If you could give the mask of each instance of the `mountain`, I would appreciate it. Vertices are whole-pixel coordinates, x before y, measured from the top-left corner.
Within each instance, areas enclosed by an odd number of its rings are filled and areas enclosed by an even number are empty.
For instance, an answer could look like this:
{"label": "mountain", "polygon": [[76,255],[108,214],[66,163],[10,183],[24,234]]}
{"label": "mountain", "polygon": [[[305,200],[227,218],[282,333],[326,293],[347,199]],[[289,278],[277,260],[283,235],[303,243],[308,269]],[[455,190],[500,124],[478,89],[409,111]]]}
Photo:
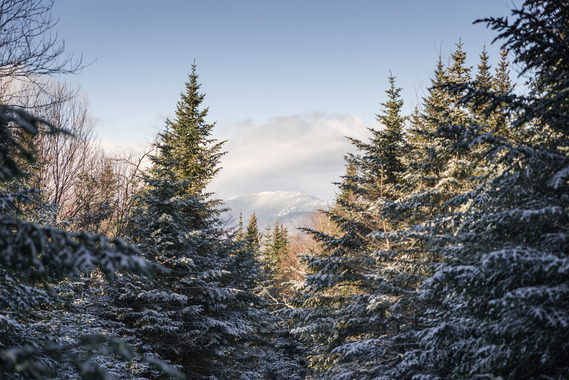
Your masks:
{"label": "mountain", "polygon": [[328,203],[310,195],[298,192],[273,191],[275,192],[265,192],[231,197],[225,201],[225,206],[229,208],[230,225],[237,225],[239,220],[239,214],[243,213],[243,223],[246,228],[246,226],[253,212],[254,212],[257,218],[259,228],[262,229],[268,225],[272,227],[277,221],[284,224],[287,228],[291,229],[305,225],[308,218],[316,209],[327,209]]}

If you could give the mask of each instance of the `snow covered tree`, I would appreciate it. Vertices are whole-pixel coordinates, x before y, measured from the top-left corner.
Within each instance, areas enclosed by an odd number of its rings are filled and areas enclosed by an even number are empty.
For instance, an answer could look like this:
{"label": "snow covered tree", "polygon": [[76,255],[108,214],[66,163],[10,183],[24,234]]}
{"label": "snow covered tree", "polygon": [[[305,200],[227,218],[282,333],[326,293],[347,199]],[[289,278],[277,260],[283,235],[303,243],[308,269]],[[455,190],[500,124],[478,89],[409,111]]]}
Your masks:
{"label": "snow covered tree", "polygon": [[34,190],[17,181],[6,187],[7,182],[22,174],[23,162],[33,162],[35,156],[26,148],[32,140],[22,141],[22,136],[37,136],[41,127],[52,133],[67,133],[19,109],[3,106],[0,110],[0,209],[0,310],[0,375],[12,378],[52,376],[79,376],[93,378],[105,378],[105,372],[92,360],[94,350],[114,352],[127,359],[133,358],[123,344],[102,335],[88,335],[103,332],[92,329],[77,329],[79,316],[73,313],[66,313],[67,319],[58,321],[64,327],[62,331],[55,330],[45,317],[53,318],[62,305],[62,299],[54,289],[55,282],[70,278],[77,278],[79,274],[96,268],[109,277],[120,267],[141,273],[149,269],[148,263],[140,257],[137,249],[117,239],[112,240],[100,235],[64,231],[49,224],[54,222],[49,205],[41,203]]}
{"label": "snow covered tree", "polygon": [[177,105],[175,120],[166,120],[167,129],[162,134],[162,144],[169,146],[168,153],[173,159],[178,161],[175,170],[176,177],[192,179],[189,185],[188,193],[194,195],[200,194],[219,171],[219,160],[224,153],[222,149],[224,142],[211,138],[211,133],[216,123],[208,123],[206,119],[209,108],[200,108],[206,95],[199,92],[201,85],[198,81],[198,76],[196,72],[196,64],[194,63],[188,80],[185,85],[185,89]]}
{"label": "snow covered tree", "polygon": [[261,234],[259,231],[256,216],[254,212],[251,216],[244,235],[245,249],[250,252],[259,253],[261,246]]}
{"label": "snow covered tree", "polygon": [[29,172],[39,167],[37,154],[40,149],[39,134],[51,139],[70,134],[67,130],[16,107],[30,96],[38,97],[51,90],[45,86],[47,76],[76,72],[82,63],[64,55],[64,43],[55,35],[49,33],[55,25],[51,12],[53,1],[35,0],[28,1],[2,0],[0,5],[0,155],[0,377],[9,379],[54,377],[61,378],[109,378],[98,359],[119,363],[111,357],[115,355],[128,359],[135,358],[123,343],[106,335],[103,330],[90,327],[73,306],[73,302],[78,300],[77,293],[67,293],[72,301],[67,305],[59,290],[85,272],[96,271],[110,278],[118,267],[140,273],[147,272],[151,267],[139,254],[138,250],[120,240],[81,232],[70,232],[57,227],[57,210],[38,189],[33,188],[36,182]]}
{"label": "snow covered tree", "polygon": [[[423,111],[413,114],[408,140],[401,134],[398,140],[379,139],[388,145],[374,144],[383,147],[375,152],[374,157],[379,158],[389,157],[390,147],[397,150],[398,163],[389,166],[391,177],[385,173],[377,177],[385,179],[368,185],[380,196],[367,198],[369,205],[359,219],[372,221],[367,238],[369,246],[375,249],[368,254],[368,269],[376,284],[361,298],[347,308],[352,315],[367,316],[362,334],[336,347],[332,352],[342,356],[326,374],[338,378],[399,378],[393,370],[404,353],[416,344],[416,331],[421,329],[430,306],[416,290],[432,275],[433,265],[441,260],[440,253],[431,251],[431,237],[437,233],[436,221],[458,212],[460,206],[448,201],[471,190],[474,172],[472,149],[456,147],[462,136],[454,131],[454,127],[471,121],[475,116],[468,103],[462,103],[462,93],[448,90],[448,86],[458,86],[470,82],[470,68],[465,66],[465,54],[460,43],[452,54],[450,66],[446,67],[439,60],[428,96],[424,100]],[[477,87],[488,87],[492,84],[486,57],[483,53]],[[367,192],[356,189],[361,201]],[[384,117],[384,124],[389,125],[390,118]],[[374,168],[381,168],[377,159]],[[363,182],[356,177],[356,183]]]}
{"label": "snow covered tree", "polygon": [[400,116],[401,101],[395,101],[393,79],[391,79],[390,101],[384,104],[386,110],[380,119],[386,126],[386,132],[378,131],[370,146],[362,143],[358,147],[369,154],[364,156],[373,168],[382,175],[367,185],[375,191],[356,190],[360,200],[365,198],[367,206],[358,220],[368,220],[369,231],[366,236],[370,249],[366,260],[368,275],[373,281],[368,291],[348,308],[349,312],[359,316],[362,333],[338,346],[333,352],[342,356],[327,375],[340,378],[376,378],[389,372],[406,348],[400,343],[419,326],[419,318],[425,307],[418,296],[417,289],[423,281],[431,275],[431,264],[439,259],[428,250],[425,234],[421,230],[428,226],[434,212],[445,209],[444,202],[452,197],[452,193],[463,191],[463,184],[466,179],[461,169],[468,165],[463,153],[452,152],[451,147],[458,136],[446,133],[441,129],[446,125],[452,125],[468,117],[468,110],[459,104],[458,98],[440,87],[450,82],[463,83],[469,80],[469,68],[464,65],[465,55],[459,43],[448,69],[439,60],[429,95],[424,101],[424,113],[416,113],[412,119],[412,129],[408,135],[403,133],[405,118]]}
{"label": "snow covered tree", "polygon": [[351,346],[354,342],[369,341],[387,333],[389,328],[386,322],[388,305],[391,301],[384,297],[384,302],[378,300],[375,293],[382,283],[392,277],[377,259],[374,253],[386,247],[383,242],[379,243],[370,237],[371,232],[379,230],[386,231],[393,227],[380,214],[380,204],[397,198],[403,185],[404,166],[401,160],[405,152],[404,126],[405,118],[401,114],[402,102],[399,96],[400,89],[395,86],[395,78],[390,76],[386,102],[382,104],[382,112],[376,117],[385,129],[371,129],[372,137],[367,141],[351,140],[359,152],[347,157],[347,174],[340,185],[340,194],[335,205],[327,213],[339,229],[339,233],[332,235],[325,231],[307,230],[325,248],[321,254],[306,256],[307,275],[301,292],[296,300],[299,308],[291,311],[291,317],[299,322],[293,332],[310,343],[313,350],[310,356],[313,365],[317,370],[325,372],[325,377],[334,376],[360,377],[367,370],[363,367],[360,372],[348,369],[355,361]]}
{"label": "snow covered tree", "polygon": [[139,350],[152,353],[176,365],[190,378],[230,378],[239,373],[243,374],[263,370],[252,366],[254,347],[253,337],[260,327],[259,299],[253,295],[259,270],[253,252],[242,248],[240,243],[231,240],[228,233],[222,226],[220,203],[205,192],[205,187],[218,170],[221,143],[209,137],[213,124],[207,124],[203,119],[206,113],[197,108],[204,98],[199,92],[195,64],[178,108],[176,122],[169,121],[157,144],[157,154],[152,157],[152,166],[144,175],[145,187],[138,193],[125,236],[139,247],[146,258],[164,268],[167,272],[150,280],[125,275],[117,282],[121,285],[115,291],[115,308],[109,312],[117,320],[125,324],[141,342]]}
{"label": "snow covered tree", "polygon": [[283,271],[282,264],[287,255],[289,246],[288,230],[283,224],[279,224],[277,220],[273,229],[268,231],[268,232],[264,237],[265,241],[263,255],[272,271],[276,273],[282,274]]}
{"label": "snow covered tree", "polygon": [[467,124],[459,126],[466,145],[485,145],[486,180],[471,192],[454,200],[455,204],[462,205],[461,212],[437,223],[442,233],[431,242],[445,259],[424,290],[424,298],[430,301],[433,308],[425,329],[418,334],[420,345],[405,354],[394,378],[449,378],[560,379],[569,377],[569,253],[567,249],[569,160],[567,154],[569,143],[568,126],[569,84],[569,14],[566,1],[546,1],[526,0],[521,7],[512,11],[514,18],[491,18],[480,20],[499,32],[498,38],[504,41],[504,47],[512,56],[531,86],[528,95],[518,95],[498,89],[483,92],[466,84],[459,89],[467,98],[478,97],[492,109],[499,107],[512,117],[507,127],[510,134],[489,133],[483,126]]}
{"label": "snow covered tree", "polygon": [[411,126],[408,133],[410,149],[405,157],[406,169],[405,177],[407,186],[406,194],[393,204],[393,209],[411,234],[406,244],[424,252],[429,251],[421,234],[415,234],[411,231],[415,225],[425,229],[433,218],[455,211],[455,207],[446,203],[450,199],[471,189],[474,169],[473,163],[477,158],[472,156],[472,150],[467,147],[457,145],[462,135],[453,127],[470,123],[475,116],[470,105],[462,102],[461,93],[448,91],[448,86],[461,86],[470,81],[470,68],[465,66],[465,53],[462,49],[462,44],[458,42],[456,50],[452,53],[450,66],[445,67],[440,56],[427,95],[423,100],[422,109],[417,111],[411,120]]}

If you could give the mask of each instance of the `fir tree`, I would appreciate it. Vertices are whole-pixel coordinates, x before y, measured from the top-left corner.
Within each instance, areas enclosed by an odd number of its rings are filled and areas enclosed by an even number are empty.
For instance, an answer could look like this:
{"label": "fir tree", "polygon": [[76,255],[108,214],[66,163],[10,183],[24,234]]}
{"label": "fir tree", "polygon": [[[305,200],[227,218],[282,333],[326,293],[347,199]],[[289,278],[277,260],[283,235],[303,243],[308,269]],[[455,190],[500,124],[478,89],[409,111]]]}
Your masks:
{"label": "fir tree", "polygon": [[272,231],[265,236],[267,243],[264,251],[264,255],[266,258],[273,272],[283,272],[282,264],[288,252],[289,241],[288,240],[288,230],[283,224],[279,224],[277,220]]}
{"label": "fir tree", "polygon": [[354,202],[356,197],[355,192],[356,188],[357,170],[355,165],[352,161],[347,161],[345,174],[342,177],[342,183],[339,187],[340,192],[336,197],[338,203],[347,203]]}
{"label": "fir tree", "polygon": [[[515,87],[510,78],[509,62],[507,56],[507,52],[505,48],[503,48],[500,55],[500,59],[494,76],[494,80],[492,84],[492,89],[495,94],[502,97],[513,92]],[[493,114],[492,120],[494,128],[494,133],[508,138],[511,132],[508,127],[510,117],[504,109],[506,105],[503,101],[498,103],[494,102],[490,110]]]}
{"label": "fir tree", "polygon": [[[464,66],[465,54],[458,43],[449,68],[445,68],[440,58],[432,81],[433,86],[424,102],[424,113],[416,112],[412,119],[413,126],[408,141],[402,132],[398,133],[398,139],[390,139],[386,136],[377,140],[397,150],[398,163],[387,167],[391,175],[385,183],[376,183],[375,188],[382,196],[368,199],[369,205],[364,217],[358,218],[372,221],[367,238],[368,246],[375,248],[366,255],[370,276],[375,282],[366,295],[350,306],[348,311],[358,314],[364,327],[360,336],[337,347],[333,352],[342,355],[336,366],[329,371],[329,375],[341,378],[389,378],[393,376],[392,370],[402,354],[414,341],[407,339],[421,326],[420,319],[426,307],[416,290],[431,274],[432,263],[438,261],[438,257],[429,251],[427,237],[433,212],[448,211],[446,201],[452,198],[452,194],[464,191],[467,178],[463,169],[468,166],[467,152],[454,152],[451,147],[459,137],[446,129],[468,118],[468,110],[460,104],[458,96],[443,88],[450,83],[464,83],[470,79],[469,68]],[[390,101],[384,105],[386,116],[400,113],[390,111]],[[403,131],[403,117],[390,119],[399,121],[397,130]],[[381,158],[386,153],[375,154]],[[380,152],[390,152],[384,148]]]}
{"label": "fir tree", "polygon": [[389,81],[390,87],[386,92],[388,96],[388,101],[381,104],[384,110],[381,114],[376,115],[376,120],[385,128],[379,130],[371,129],[373,137],[366,143],[352,139],[353,144],[363,153],[363,157],[354,159],[359,160],[356,166],[361,170],[361,179],[365,183],[360,183],[361,191],[365,191],[365,198],[370,201],[382,198],[386,199],[396,197],[392,188],[401,181],[401,175],[404,170],[402,159],[406,150],[404,143],[404,125],[406,118],[401,115],[401,111],[403,104],[400,94],[401,89],[395,86],[395,77],[390,74]]}
{"label": "fir tree", "polygon": [[494,92],[502,96],[511,93],[515,87],[511,80],[510,76],[509,63],[507,56],[507,52],[506,48],[502,48],[500,55],[500,60],[496,69],[494,80],[492,84],[492,88]]}
{"label": "fir tree", "polygon": [[245,234],[244,238],[245,242],[245,249],[250,252],[256,253],[260,252],[261,244],[261,235],[258,228],[257,219],[255,213],[253,213],[250,218]]}
{"label": "fir tree", "polygon": [[243,214],[244,213],[240,212],[238,225],[238,229],[235,237],[236,241],[244,241],[245,234],[243,230]]}
{"label": "fir tree", "polygon": [[138,245],[146,257],[163,267],[168,273],[150,281],[125,275],[115,296],[115,318],[132,328],[142,343],[138,350],[151,352],[175,364],[190,378],[229,377],[250,371],[246,361],[251,359],[246,348],[250,335],[258,331],[259,311],[249,305],[258,303],[251,290],[255,285],[258,267],[251,252],[240,250],[221,226],[219,201],[210,199],[204,188],[216,172],[222,144],[208,137],[212,127],[203,120],[207,111],[199,111],[197,107],[203,100],[203,95],[199,94],[194,64],[186,91],[178,105],[176,122],[167,122],[166,131],[160,135],[157,154],[152,157],[153,164],[144,177],[146,185],[138,195],[126,234],[130,240]]}
{"label": "fir tree", "polygon": [[[322,231],[307,230],[311,235],[324,246],[324,254],[317,256],[307,256],[306,264],[310,274],[306,277],[303,291],[296,301],[301,307],[290,314],[300,322],[293,331],[312,344],[311,360],[317,370],[326,371],[324,376],[363,377],[368,369],[364,366],[357,368],[361,363],[355,353],[362,354],[367,358],[374,355],[378,350],[369,349],[370,342],[389,332],[387,318],[390,302],[386,296],[380,302],[376,292],[381,283],[394,277],[377,259],[373,253],[386,246],[370,238],[370,233],[376,230],[384,231],[391,228],[385,218],[380,217],[380,205],[389,200],[396,199],[402,186],[404,168],[401,158],[405,150],[403,129],[405,119],[401,114],[402,102],[399,97],[400,89],[396,87],[394,77],[390,75],[387,93],[388,101],[382,104],[382,111],[377,117],[378,122],[383,123],[384,129],[371,129],[372,136],[368,142],[351,139],[360,153],[347,156],[347,174],[340,186],[341,191],[336,204],[328,213],[341,232],[335,236]],[[353,351],[354,341],[365,342]]]}
{"label": "fir tree", "polygon": [[487,180],[467,196],[454,199],[464,207],[459,214],[438,224],[443,233],[431,241],[445,259],[425,289],[423,295],[433,303],[432,318],[425,329],[418,334],[420,346],[406,354],[399,367],[398,378],[454,378],[559,379],[569,377],[569,306],[568,302],[569,272],[567,244],[567,181],[569,164],[565,149],[569,144],[567,111],[569,78],[568,46],[565,37],[569,31],[567,4],[563,1],[546,1],[526,0],[520,8],[513,10],[514,22],[502,17],[481,20],[500,33],[504,46],[533,85],[529,95],[516,95],[498,90],[482,93],[478,89],[467,86],[463,87],[466,96],[479,96],[492,107],[500,107],[514,116],[507,127],[512,133],[506,136],[482,132],[480,126],[466,124],[461,127],[469,145],[485,143]]}
{"label": "fir tree", "polygon": [[[0,310],[0,376],[10,378],[38,378],[48,376],[64,377],[107,378],[107,374],[93,357],[119,365],[116,360],[102,357],[104,352],[117,354],[124,359],[131,360],[136,356],[120,341],[112,338],[83,319],[75,307],[65,307],[65,298],[61,295],[62,287],[57,283],[64,280],[63,287],[69,287],[68,279],[77,279],[80,274],[97,268],[109,278],[119,266],[141,273],[146,272],[152,267],[138,255],[139,251],[117,239],[112,240],[100,235],[91,235],[84,232],[69,232],[55,227],[55,211],[38,196],[36,190],[28,188],[25,181],[21,181],[15,176],[26,176],[25,171],[32,166],[35,158],[32,151],[28,150],[41,127],[52,133],[67,133],[19,109],[0,106],[0,274]],[[77,293],[69,292],[72,301],[78,301]]]}
{"label": "fir tree", "polygon": [[[489,91],[494,86],[495,80],[491,73],[491,66],[489,62],[489,58],[485,45],[480,55],[480,62],[477,67],[477,71],[474,83],[474,85],[482,91]],[[472,105],[474,116],[477,120],[477,123],[481,125],[488,124],[491,117],[484,112],[488,109],[488,104],[481,104],[477,102]]]}
{"label": "fir tree", "polygon": [[448,92],[441,87],[448,83],[448,74],[441,57],[439,57],[427,96],[423,99],[421,112],[417,113],[409,132],[409,141],[413,143],[409,158],[409,174],[413,177],[409,179],[419,193],[424,188],[433,187],[436,183],[438,177],[442,171],[445,159],[437,152],[447,146],[448,140],[439,144],[439,139],[432,135],[442,125],[453,125],[448,113],[451,106],[451,100]]}
{"label": "fir tree", "polygon": [[272,299],[279,303],[286,298],[285,294],[287,294],[289,290],[287,282],[288,263],[289,245],[288,229],[277,221],[271,231],[268,227],[267,232],[264,236],[264,245],[262,255],[264,265],[266,269],[266,274],[269,279],[267,286]]}
{"label": "fir tree", "polygon": [[367,308],[379,313],[369,320],[382,327],[379,334],[366,336],[360,340],[348,343],[336,350],[344,354],[344,363],[335,368],[333,374],[347,378],[399,378],[394,369],[404,353],[416,344],[415,332],[422,328],[429,307],[417,291],[421,284],[431,276],[433,265],[440,260],[440,255],[430,249],[430,237],[438,232],[433,226],[433,221],[440,217],[445,218],[457,211],[456,205],[448,202],[454,196],[469,191],[472,167],[468,149],[455,149],[460,137],[454,130],[455,126],[472,118],[469,108],[461,102],[460,93],[450,91],[445,87],[450,85],[459,86],[470,81],[470,68],[465,66],[465,54],[459,42],[447,69],[439,59],[428,95],[423,101],[423,112],[416,111],[411,119],[412,125],[401,162],[404,168],[399,175],[399,189],[394,196],[375,203],[373,218],[381,222],[369,235],[371,243],[378,247],[370,257],[375,261],[375,275],[381,279],[369,298]]}
{"label": "fir tree", "polygon": [[493,85],[494,79],[490,71],[491,70],[491,66],[489,62],[489,58],[488,53],[485,45],[480,55],[480,62],[477,68],[478,70],[476,74],[475,81],[475,85],[479,88],[486,91],[490,89]]}
{"label": "fir tree", "polygon": [[166,120],[166,130],[162,136],[162,143],[170,148],[162,153],[170,155],[172,159],[176,161],[175,172],[177,178],[192,179],[188,189],[188,194],[199,195],[220,170],[219,161],[224,152],[222,151],[224,142],[220,142],[210,136],[215,123],[208,123],[206,119],[209,108],[200,108],[206,95],[199,92],[201,85],[198,81],[199,77],[196,72],[196,64],[194,63],[184,92],[180,95],[181,99],[177,103],[176,115],[175,120]]}

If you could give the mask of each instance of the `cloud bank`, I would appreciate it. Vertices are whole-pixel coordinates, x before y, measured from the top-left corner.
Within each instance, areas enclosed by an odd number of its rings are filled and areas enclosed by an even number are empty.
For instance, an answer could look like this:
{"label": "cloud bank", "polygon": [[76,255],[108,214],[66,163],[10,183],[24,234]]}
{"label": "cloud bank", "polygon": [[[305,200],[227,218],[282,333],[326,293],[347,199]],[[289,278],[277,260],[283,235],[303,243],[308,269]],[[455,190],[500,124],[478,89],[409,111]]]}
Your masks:
{"label": "cloud bank", "polygon": [[338,181],[345,170],[344,156],[353,149],[346,136],[365,140],[369,135],[368,127],[373,126],[356,115],[328,115],[316,113],[305,115],[294,115],[273,118],[261,123],[251,121],[239,123],[219,130],[215,137],[221,140],[226,140],[225,149],[228,153],[221,160],[222,171],[208,188],[224,199],[233,196],[268,191],[300,191],[327,201],[333,200],[337,188],[331,183]]}

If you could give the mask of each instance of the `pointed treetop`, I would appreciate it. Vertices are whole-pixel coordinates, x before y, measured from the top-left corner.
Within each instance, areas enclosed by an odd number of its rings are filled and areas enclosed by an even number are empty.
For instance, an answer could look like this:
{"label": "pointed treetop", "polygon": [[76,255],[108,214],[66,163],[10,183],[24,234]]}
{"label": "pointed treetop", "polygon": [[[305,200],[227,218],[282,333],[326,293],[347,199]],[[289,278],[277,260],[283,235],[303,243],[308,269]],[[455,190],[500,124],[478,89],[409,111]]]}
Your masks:
{"label": "pointed treetop", "polygon": [[383,124],[387,130],[396,133],[401,133],[406,118],[401,115],[401,110],[403,106],[403,101],[400,96],[401,88],[395,86],[395,81],[396,77],[390,72],[389,81],[390,85],[389,89],[385,91],[388,96],[388,100],[380,105],[384,106],[381,114],[376,115],[376,120]]}
{"label": "pointed treetop", "polygon": [[431,88],[433,87],[440,86],[448,82],[448,74],[441,55],[439,55],[436,67],[434,72],[434,76],[431,79]]}
{"label": "pointed treetop", "polygon": [[514,89],[515,85],[512,82],[510,77],[509,62],[507,56],[507,52],[505,48],[502,48],[500,56],[500,60],[496,69],[496,71],[493,84],[493,88],[498,94],[503,95],[510,93]]}
{"label": "pointed treetop", "polygon": [[492,66],[489,63],[489,57],[488,53],[486,49],[486,45],[484,45],[483,49],[480,55],[480,62],[477,67],[478,71],[476,75],[476,81],[477,87],[483,90],[487,90],[491,89],[494,80],[490,71]]}
{"label": "pointed treetop", "polygon": [[176,116],[173,120],[167,119],[165,132],[161,133],[158,145],[159,151],[159,157],[155,160],[155,164],[166,166],[170,168],[176,180],[190,180],[186,193],[196,195],[202,192],[215,176],[221,168],[217,166],[221,157],[226,153],[221,150],[225,141],[219,141],[211,137],[212,130],[216,123],[208,123],[205,119],[208,113],[208,107],[201,107],[205,94],[201,94],[195,62],[188,80],[185,85],[185,92],[181,93],[181,97],[177,104]]}
{"label": "pointed treetop", "polygon": [[260,235],[256,215],[257,214],[253,213],[250,218],[246,231],[245,236],[245,246],[248,252],[258,252],[260,249]]}
{"label": "pointed treetop", "polygon": [[466,52],[462,49],[463,45],[462,41],[460,40],[456,45],[456,49],[451,55],[451,64],[448,69],[449,75],[449,79],[451,83],[464,83],[470,81],[470,72],[471,68],[466,66]]}

